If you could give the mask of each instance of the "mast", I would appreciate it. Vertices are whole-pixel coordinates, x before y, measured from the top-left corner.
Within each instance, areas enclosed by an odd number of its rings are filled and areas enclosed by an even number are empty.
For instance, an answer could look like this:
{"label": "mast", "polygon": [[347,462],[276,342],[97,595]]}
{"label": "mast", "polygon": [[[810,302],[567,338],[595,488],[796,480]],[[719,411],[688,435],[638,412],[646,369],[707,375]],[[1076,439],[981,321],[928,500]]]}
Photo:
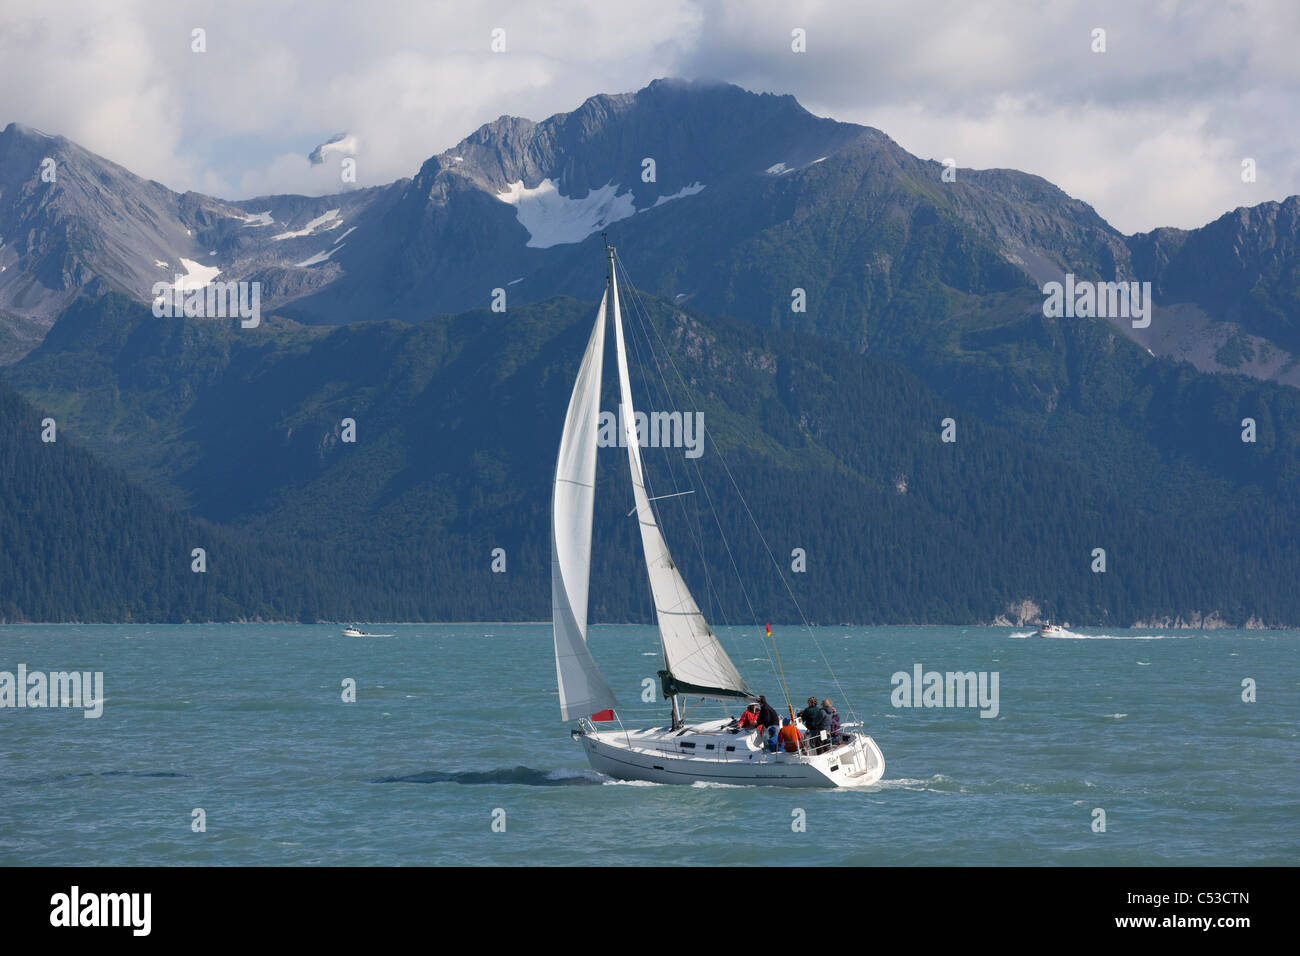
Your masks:
{"label": "mast", "polygon": [[[619,316],[619,311],[615,269],[615,248],[609,244],[603,232],[602,237],[605,241],[608,268],[607,283],[612,310],[615,316]],[[671,729],[676,730],[681,729],[682,723],[677,693],[667,695],[671,708]],[[672,670],[666,643],[661,636],[661,652],[663,657],[665,673]],[[630,407],[625,412],[629,421],[632,417],[632,411]],[[634,440],[631,432],[628,436],[628,441]],[[621,341],[621,327],[619,333]]]}

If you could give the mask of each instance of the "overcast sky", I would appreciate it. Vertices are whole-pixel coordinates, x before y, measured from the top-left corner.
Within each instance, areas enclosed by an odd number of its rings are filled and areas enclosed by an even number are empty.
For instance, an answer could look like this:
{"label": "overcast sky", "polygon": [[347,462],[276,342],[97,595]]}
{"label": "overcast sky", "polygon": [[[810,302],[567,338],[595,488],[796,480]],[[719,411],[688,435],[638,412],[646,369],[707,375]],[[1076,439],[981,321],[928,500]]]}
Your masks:
{"label": "overcast sky", "polygon": [[[319,194],[340,190],[337,161],[312,167],[307,154],[337,132],[356,135],[358,184],[376,185],[414,174],[422,162],[503,113],[538,119],[574,108],[594,93],[634,91],[659,76],[723,79],[757,91],[792,93],[813,113],[879,127],[912,153],[969,167],[1012,167],[1041,175],[1092,206],[1126,234],[1165,225],[1196,227],[1235,207],[1300,194],[1300,3],[1289,0],[1126,0],[1122,2],[800,2],[766,0],[483,3],[398,0],[84,2],[0,0],[0,127],[13,120],[61,135],[175,190],[193,189],[230,199],[280,192]],[[791,30],[806,30],[807,53],[791,52]],[[1257,183],[1242,183],[1241,163],[1256,160]],[[493,28],[505,29],[505,53],[490,51]],[[193,29],[206,31],[206,53],[191,52]],[[1106,52],[1092,52],[1094,28],[1105,29]]]}

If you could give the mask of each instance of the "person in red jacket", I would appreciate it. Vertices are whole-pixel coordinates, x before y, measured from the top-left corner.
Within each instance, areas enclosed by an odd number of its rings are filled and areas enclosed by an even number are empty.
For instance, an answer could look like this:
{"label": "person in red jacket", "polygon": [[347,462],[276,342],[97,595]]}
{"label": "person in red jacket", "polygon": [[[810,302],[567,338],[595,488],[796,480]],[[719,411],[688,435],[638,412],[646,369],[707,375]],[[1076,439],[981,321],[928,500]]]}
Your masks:
{"label": "person in red jacket", "polygon": [[782,728],[779,735],[779,740],[787,753],[796,753],[800,751],[801,735],[797,727],[789,718],[784,718]]}
{"label": "person in red jacket", "polygon": [[758,704],[750,704],[747,708],[740,716],[738,726],[741,731],[752,730],[756,729],[758,725]]}

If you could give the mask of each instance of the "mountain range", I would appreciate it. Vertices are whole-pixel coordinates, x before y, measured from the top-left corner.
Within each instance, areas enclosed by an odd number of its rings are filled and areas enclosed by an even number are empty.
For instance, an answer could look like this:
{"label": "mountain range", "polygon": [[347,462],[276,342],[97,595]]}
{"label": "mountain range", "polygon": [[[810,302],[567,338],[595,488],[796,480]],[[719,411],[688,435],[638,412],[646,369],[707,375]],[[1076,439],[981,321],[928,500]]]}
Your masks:
{"label": "mountain range", "polygon": [[[659,80],[635,94],[600,96],[540,123],[503,116],[425,163],[412,179],[315,198],[287,196],[228,202],[151,184],[63,139],[11,124],[0,135],[0,327],[8,382],[112,473],[128,475],[145,509],[211,524],[242,557],[223,604],[164,601],[152,612],[168,619],[257,616],[381,619],[536,619],[548,616],[549,486],[563,409],[603,280],[602,232],[610,236],[636,286],[635,356],[672,359],[682,378],[666,382],[643,360],[634,385],[649,407],[703,412],[711,441],[697,463],[670,449],[646,457],[661,484],[699,490],[664,516],[677,559],[725,620],[743,620],[749,589],[772,599],[756,614],[796,620],[765,551],[772,547],[803,611],[822,623],[989,621],[1028,600],[1074,622],[1300,622],[1300,600],[1286,585],[1300,568],[1294,532],[1299,514],[1297,197],[1234,211],[1200,229],[1122,236],[1086,205],[1038,177],[1010,170],[955,170],[910,155],[878,130],[811,116],[792,97],[754,94],[729,86]],[[593,592],[595,619],[648,619],[617,449],[603,449]],[[1156,305],[1151,326],[1044,316],[1042,285],[1065,277],[1152,282]],[[261,282],[264,319],[257,329],[218,319],[155,318],[153,287],[178,275]],[[33,598],[29,573],[24,598],[4,594],[7,617],[100,618],[151,613],[137,594],[65,606]],[[259,551],[284,580],[272,597],[250,585]],[[9,535],[20,553],[43,548],[39,524]],[[761,538],[730,494],[733,479],[760,523]],[[45,451],[25,424],[19,462]],[[724,547],[704,533],[715,521],[735,537]],[[806,552],[808,571],[790,572],[793,550]],[[493,548],[508,556],[505,574],[491,571]],[[54,158],[55,182],[40,179],[43,158]],[[940,440],[943,420],[955,422],[957,442]],[[1107,550],[1107,571],[1092,570],[1096,547]],[[1242,442],[1243,418],[1253,419],[1256,441]],[[5,414],[32,417],[15,396]],[[350,417],[359,439],[341,439]]]}
{"label": "mountain range", "polygon": [[[575,111],[538,122],[503,116],[425,162],[412,179],[320,197],[276,196],[229,202],[194,193],[176,194],[60,138],[10,123],[0,135],[0,348],[10,361],[29,350],[77,293],[112,290],[149,303],[155,283],[183,274],[262,283],[263,307],[312,325],[392,318],[411,321],[485,306],[503,288],[510,302],[535,302],[560,293],[586,299],[599,266],[600,233],[608,229],[646,290],[707,312],[832,337],[860,350],[891,347],[1003,294],[1032,309],[1041,306],[1041,285],[1070,273],[1083,279],[1151,281],[1158,309],[1150,329],[1124,331],[1157,354],[1187,360],[1205,371],[1229,370],[1300,385],[1299,197],[1236,210],[1199,229],[1122,236],[1087,205],[1036,176],[1011,170],[955,169],[955,182],[944,182],[942,164],[910,155],[880,130],[813,116],[789,96],[751,93],[729,85],[660,80],[634,94],[592,96]],[[801,314],[789,308],[793,288],[804,289],[810,306]],[[43,159],[54,159],[56,181],[41,181]]]}

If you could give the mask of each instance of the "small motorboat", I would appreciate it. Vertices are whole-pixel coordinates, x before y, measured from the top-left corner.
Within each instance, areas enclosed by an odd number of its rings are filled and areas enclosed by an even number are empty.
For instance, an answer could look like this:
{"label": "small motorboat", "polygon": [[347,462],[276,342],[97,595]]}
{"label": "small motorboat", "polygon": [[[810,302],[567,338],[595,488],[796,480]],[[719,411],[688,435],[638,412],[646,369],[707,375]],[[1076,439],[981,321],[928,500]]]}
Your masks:
{"label": "small motorboat", "polygon": [[357,625],[353,624],[344,628],[342,632],[342,636],[347,637],[368,637],[375,636],[363,630]]}
{"label": "small motorboat", "polygon": [[1042,638],[1053,637],[1063,637],[1066,633],[1063,627],[1045,622],[1038,626],[1037,636]]}

